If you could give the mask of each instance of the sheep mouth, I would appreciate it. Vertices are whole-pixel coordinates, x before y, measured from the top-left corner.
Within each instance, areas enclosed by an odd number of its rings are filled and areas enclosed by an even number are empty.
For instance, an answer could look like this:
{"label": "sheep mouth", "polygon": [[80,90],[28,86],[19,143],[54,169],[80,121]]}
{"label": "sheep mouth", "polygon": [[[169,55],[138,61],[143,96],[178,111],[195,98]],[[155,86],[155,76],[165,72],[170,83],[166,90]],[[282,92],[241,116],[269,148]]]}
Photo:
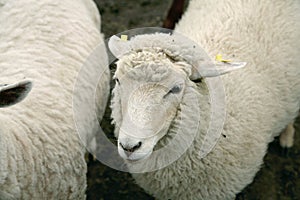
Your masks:
{"label": "sheep mouth", "polygon": [[140,161],[146,160],[148,158],[152,155],[153,151],[154,150],[149,151],[148,153],[143,156],[139,158],[133,158],[127,157],[129,158],[123,158],[126,162],[131,164],[136,163]]}
{"label": "sheep mouth", "polygon": [[135,163],[139,161],[143,159],[134,159],[126,158],[125,160],[127,161],[125,162],[132,163],[130,164]]}
{"label": "sheep mouth", "polygon": [[134,159],[126,158],[126,160],[125,158],[126,162],[132,164],[137,162],[141,160],[144,160],[146,158],[142,158]]}

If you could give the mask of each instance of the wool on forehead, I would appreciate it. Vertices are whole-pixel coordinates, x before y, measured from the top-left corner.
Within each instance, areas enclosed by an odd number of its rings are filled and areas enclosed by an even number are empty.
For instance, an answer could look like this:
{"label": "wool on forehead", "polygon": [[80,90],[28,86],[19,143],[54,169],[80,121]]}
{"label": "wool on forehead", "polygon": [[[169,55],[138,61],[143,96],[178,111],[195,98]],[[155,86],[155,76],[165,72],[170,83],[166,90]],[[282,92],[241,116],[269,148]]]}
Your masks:
{"label": "wool on forehead", "polygon": [[143,80],[149,82],[157,82],[167,78],[170,74],[171,68],[173,67],[173,63],[168,57],[161,49],[157,48],[153,48],[149,49],[145,49],[131,52],[120,59],[117,63],[117,69],[116,74],[119,78],[126,77],[131,79],[140,81]]}

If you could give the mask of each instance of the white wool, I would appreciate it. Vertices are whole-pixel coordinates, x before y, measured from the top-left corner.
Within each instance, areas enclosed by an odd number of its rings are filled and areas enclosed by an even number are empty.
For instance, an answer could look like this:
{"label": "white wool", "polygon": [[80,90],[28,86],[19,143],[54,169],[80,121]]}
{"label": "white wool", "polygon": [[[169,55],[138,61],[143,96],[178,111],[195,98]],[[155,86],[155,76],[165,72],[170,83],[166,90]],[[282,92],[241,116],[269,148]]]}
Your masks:
{"label": "white wool", "polygon": [[[86,181],[86,175],[87,167],[84,158],[85,150],[77,133],[73,117],[73,90],[78,73],[87,58],[97,45],[103,42],[103,37],[100,31],[100,17],[94,2],[90,0],[43,0],[39,1],[29,0],[23,1],[12,0],[0,2],[0,84],[7,84],[15,83],[27,78],[33,81],[33,89],[26,99],[18,104],[7,108],[0,108],[0,199],[85,199]],[[109,75],[107,70],[98,83],[102,86],[99,90],[99,119],[103,114],[109,90]],[[84,121],[78,122],[87,129],[86,139],[93,139],[95,133],[87,130],[99,131],[90,126],[88,113],[82,113]],[[82,102],[85,102],[85,91],[82,90]],[[90,90],[89,84],[85,89]]]}
{"label": "white wool", "polygon": [[[299,110],[300,88],[300,70],[298,61],[300,42],[300,23],[299,19],[300,5],[298,0],[268,0],[264,1],[228,0],[221,1],[213,0],[192,0],[185,14],[174,30],[196,41],[212,58],[219,53],[230,60],[247,62],[247,67],[221,76],[224,85],[226,96],[226,117],[222,135],[214,149],[204,158],[198,157],[210,116],[207,92],[202,83],[195,85],[190,82],[185,92],[189,95],[196,89],[201,107],[201,128],[192,144],[188,149],[177,161],[166,167],[157,171],[133,175],[137,183],[153,196],[159,199],[234,199],[236,194],[253,181],[254,176],[260,168],[269,143],[297,116]],[[168,41],[171,36],[158,34],[138,36],[126,43],[120,43],[122,47],[120,51],[111,44],[110,48],[119,59],[116,75],[119,78],[140,68],[144,68],[151,65],[151,61],[144,61],[144,55],[137,53],[146,48],[162,48],[167,54],[172,47]],[[120,99],[123,97],[118,88],[122,86],[122,79],[121,84],[114,89],[114,97],[111,105],[117,136],[123,121],[121,102],[128,99]],[[198,104],[187,103],[187,94],[185,94],[180,106],[189,105],[192,111],[179,111],[188,119],[193,120]],[[184,43],[181,48],[176,48],[180,57],[185,58],[184,54],[189,50]],[[172,134],[178,124],[176,117],[167,135]],[[194,127],[183,127],[188,137]],[[188,68],[192,63],[187,59],[182,59],[187,62],[184,68]],[[136,69],[130,69],[129,65],[137,62]],[[164,144],[167,139],[163,138],[158,145]],[[184,146],[186,143],[185,138],[181,138]],[[134,162],[127,166],[134,168]],[[166,62],[160,55],[159,60]],[[139,64],[138,59],[146,63]],[[135,59],[131,63],[130,59]]]}

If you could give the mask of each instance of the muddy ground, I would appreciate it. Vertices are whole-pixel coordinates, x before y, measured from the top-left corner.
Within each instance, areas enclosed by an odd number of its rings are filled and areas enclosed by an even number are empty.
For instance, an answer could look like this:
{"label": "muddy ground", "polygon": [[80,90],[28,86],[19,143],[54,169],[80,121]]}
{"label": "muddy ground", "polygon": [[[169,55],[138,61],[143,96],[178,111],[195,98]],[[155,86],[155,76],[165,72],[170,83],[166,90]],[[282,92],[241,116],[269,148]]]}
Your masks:
{"label": "muddy ground", "polygon": [[[270,144],[268,154],[266,155],[264,165],[257,175],[253,183],[243,190],[237,197],[238,200],[247,199],[251,200],[253,199],[292,200],[300,199],[300,120],[298,119],[296,125],[297,132],[295,146],[289,150],[288,155],[282,153],[282,150],[279,145],[277,137],[274,142]],[[114,34],[133,28],[152,26],[161,26],[168,9],[171,4],[171,0],[128,0],[124,1],[118,0],[97,0],[102,17],[102,32],[108,37]],[[98,200],[102,199],[109,200],[119,199],[126,200],[136,199],[143,200],[154,199],[135,184],[130,174],[114,170],[102,164],[98,161],[88,161],[88,182],[87,199],[92,200]],[[112,135],[113,128],[110,124],[110,111],[108,108],[102,123],[104,131]]]}

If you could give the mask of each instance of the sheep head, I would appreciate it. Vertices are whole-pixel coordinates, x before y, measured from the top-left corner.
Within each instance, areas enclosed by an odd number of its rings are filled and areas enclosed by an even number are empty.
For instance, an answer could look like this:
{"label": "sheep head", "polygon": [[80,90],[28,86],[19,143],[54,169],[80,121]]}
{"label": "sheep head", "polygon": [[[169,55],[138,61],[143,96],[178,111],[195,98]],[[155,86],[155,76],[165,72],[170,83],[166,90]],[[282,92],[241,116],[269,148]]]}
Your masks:
{"label": "sheep head", "polygon": [[187,74],[181,70],[179,65],[177,69],[172,62],[162,53],[145,50],[141,52],[134,52],[124,58],[117,63],[118,67],[115,75],[116,85],[114,89],[114,101],[119,101],[120,110],[118,114],[114,107],[113,115],[117,118],[120,113],[123,119],[120,125],[118,133],[118,146],[119,154],[124,158],[133,160],[137,160],[149,156],[152,152],[155,145],[166,133],[172,121],[176,114],[177,108],[183,96],[187,78]]}
{"label": "sheep head", "polygon": [[150,156],[160,140],[169,133],[174,121],[178,118],[178,113],[182,100],[187,92],[191,88],[197,86],[192,82],[201,78],[217,76],[245,66],[245,63],[218,63],[216,68],[214,68],[215,64],[211,62],[208,56],[197,49],[196,45],[185,40],[179,36],[159,33],[161,34],[143,35],[137,36],[129,41],[123,41],[114,36],[109,40],[109,47],[113,54],[119,59],[115,75],[116,85],[113,91],[112,108],[112,115],[115,126],[115,134],[118,139],[118,151],[121,157],[127,160],[135,161],[144,159]]}

